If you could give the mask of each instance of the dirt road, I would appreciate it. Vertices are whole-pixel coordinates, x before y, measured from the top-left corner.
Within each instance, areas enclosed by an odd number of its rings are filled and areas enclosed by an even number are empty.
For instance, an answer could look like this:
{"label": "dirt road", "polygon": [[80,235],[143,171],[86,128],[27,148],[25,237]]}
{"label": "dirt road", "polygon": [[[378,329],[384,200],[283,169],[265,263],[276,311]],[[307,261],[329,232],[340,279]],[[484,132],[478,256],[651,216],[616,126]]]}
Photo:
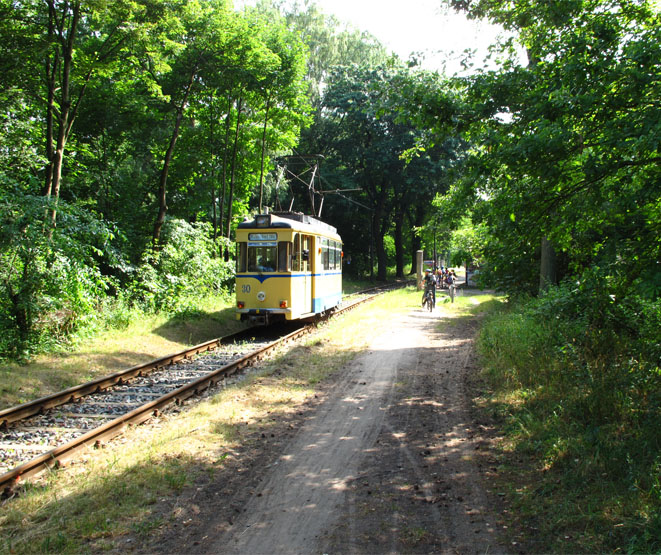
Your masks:
{"label": "dirt road", "polygon": [[205,553],[389,553],[401,552],[480,553],[506,551],[496,534],[498,527],[494,499],[487,492],[488,475],[493,469],[485,425],[474,422],[470,408],[473,368],[472,340],[477,324],[470,318],[453,318],[441,327],[439,314],[416,310],[394,322],[389,331],[375,339],[369,350],[355,359],[327,389],[327,395],[301,417],[287,424],[293,433],[283,435],[221,482],[214,480],[187,501],[196,516],[191,525],[161,540],[159,549]]}

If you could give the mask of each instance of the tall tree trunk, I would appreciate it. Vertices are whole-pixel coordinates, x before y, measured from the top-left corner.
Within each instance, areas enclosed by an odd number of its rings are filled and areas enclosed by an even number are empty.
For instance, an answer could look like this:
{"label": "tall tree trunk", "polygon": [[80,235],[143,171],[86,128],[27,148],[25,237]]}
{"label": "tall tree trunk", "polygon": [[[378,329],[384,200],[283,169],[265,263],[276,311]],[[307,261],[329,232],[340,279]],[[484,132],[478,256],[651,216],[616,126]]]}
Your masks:
{"label": "tall tree trunk", "polygon": [[556,275],[557,271],[556,262],[556,255],[555,250],[550,242],[546,237],[543,237],[541,241],[540,281],[539,284],[539,293],[542,293],[547,290],[549,286],[555,284],[557,280]]}
{"label": "tall tree trunk", "polygon": [[211,206],[213,234],[214,252],[218,234],[217,207],[217,199],[215,177],[216,179],[217,153],[217,146],[215,143],[215,136],[214,132],[215,128],[214,97],[212,92],[209,101],[210,117],[209,128],[210,126],[209,148],[211,155],[211,168],[209,177],[210,181]]}
{"label": "tall tree trunk", "polygon": [[377,279],[380,281],[387,281],[387,256],[384,239],[386,234],[388,225],[387,218],[382,217],[380,226],[376,238],[377,269]]}
{"label": "tall tree trunk", "polygon": [[152,238],[154,246],[157,246],[160,239],[161,231],[164,224],[167,211],[167,182],[170,165],[178,138],[181,122],[183,118],[183,108],[178,108],[176,114],[175,124],[164,160],[159,182],[159,189],[158,196],[159,208],[156,220],[154,225]]}
{"label": "tall tree trunk", "polygon": [[370,232],[369,255],[370,279],[373,280],[374,276],[374,252],[375,238],[377,234],[376,215],[373,211],[370,221]]}
{"label": "tall tree trunk", "polygon": [[366,183],[366,189],[370,203],[373,207],[371,220],[370,241],[370,277],[373,278],[373,246],[376,253],[377,263],[377,280],[385,281],[387,274],[387,257],[385,249],[384,237],[385,233],[388,229],[390,215],[387,209],[387,203],[389,187],[387,183],[380,182],[380,177],[376,177],[374,181]]}
{"label": "tall tree trunk", "polygon": [[[243,102],[243,97],[240,96],[237,103],[237,116],[231,162],[230,185],[229,191],[228,206],[227,228],[226,235],[227,239],[231,239],[231,230],[233,202],[234,189],[235,185],[236,163],[240,130],[240,125]],[[228,257],[228,253],[226,253],[226,258]]]}
{"label": "tall tree trunk", "polygon": [[[59,198],[64,151],[73,120],[70,116],[72,104],[70,92],[70,84],[75,38],[80,17],[80,1],[74,2],[70,7],[71,16],[68,31],[64,27],[64,19],[59,23],[63,26],[58,28],[56,9],[54,0],[49,0],[49,22],[48,27],[49,39],[56,39],[59,44],[52,63],[46,61],[46,69],[48,81],[47,130],[47,145],[46,150],[49,162],[46,172],[46,180],[43,191],[45,196],[54,198],[56,205]],[[55,139],[55,93],[57,88],[57,73],[61,72],[59,112],[57,119],[57,136]],[[55,226],[57,210],[55,205],[50,211],[49,218],[51,226]],[[59,48],[62,52],[62,66],[60,71],[59,64]],[[53,149],[53,140],[56,144]]]}
{"label": "tall tree trunk", "polygon": [[384,237],[388,227],[386,208],[387,185],[382,185],[379,191],[379,195],[374,213],[374,239],[377,261],[377,279],[380,281],[385,281],[387,277],[387,257],[385,247]]}
{"label": "tall tree trunk", "polygon": [[165,221],[167,210],[167,182],[169,170],[178,138],[182,119],[189,96],[191,92],[197,70],[195,67],[191,72],[185,91],[183,99],[179,106],[176,107],[176,114],[175,123],[163,164],[159,182],[159,191],[158,195],[159,207],[158,214],[154,225],[153,236],[153,244],[156,248],[159,242],[162,228]]}
{"label": "tall tree trunk", "polygon": [[[45,148],[47,161],[45,180],[42,191],[43,196],[50,197],[52,189],[54,149],[54,135],[55,101],[56,79],[59,69],[59,49],[57,49],[52,59],[50,56],[46,56],[45,63],[45,70],[47,86],[46,121],[46,141]],[[53,42],[55,35],[55,15],[53,2],[49,2],[48,42]]]}
{"label": "tall tree trunk", "polygon": [[396,278],[403,278],[404,276],[403,270],[404,266],[404,256],[403,233],[404,218],[405,214],[403,209],[399,208],[395,208],[395,236],[394,238],[395,242],[396,264]]}
{"label": "tall tree trunk", "polygon": [[270,104],[271,100],[270,91],[267,94],[264,123],[262,137],[262,150],[261,157],[260,180],[259,205],[259,209],[260,215],[263,211],[263,185],[264,167],[266,148],[266,138],[268,119]]}
{"label": "tall tree trunk", "polygon": [[415,212],[409,215],[411,226],[410,225],[411,233],[411,272],[415,274],[417,263],[417,251],[421,249],[422,243],[421,237],[413,230],[416,228],[420,228],[424,223],[424,209],[421,205],[415,206]]}
{"label": "tall tree trunk", "polygon": [[[71,92],[71,78],[74,67],[73,62],[76,38],[81,17],[81,1],[67,2],[58,2],[47,0],[48,10],[48,25],[47,34],[48,44],[55,44],[55,51],[46,57],[45,68],[47,89],[46,110],[46,156],[48,160],[42,192],[43,196],[54,199],[54,205],[50,212],[50,222],[54,227],[56,219],[56,207],[60,194],[62,169],[66,146],[79,108],[93,74],[96,62],[113,56],[127,37],[114,31],[110,32],[99,47],[94,60],[89,66],[86,74],[80,76],[81,87],[78,91],[74,102]],[[57,9],[61,11],[58,17]],[[59,93],[59,100],[55,99]]]}
{"label": "tall tree trunk", "polygon": [[227,97],[227,112],[225,124],[225,133],[222,165],[221,186],[221,198],[219,208],[219,227],[222,235],[224,228],[224,217],[225,209],[227,172],[231,125],[231,116],[233,100],[230,92]]}
{"label": "tall tree trunk", "polygon": [[[548,287],[556,282],[556,258],[555,251],[552,245],[546,237],[542,237],[541,242],[540,270],[539,293],[544,292]],[[532,68],[540,63],[540,59],[535,56],[529,49],[526,49],[528,60],[528,67]]]}

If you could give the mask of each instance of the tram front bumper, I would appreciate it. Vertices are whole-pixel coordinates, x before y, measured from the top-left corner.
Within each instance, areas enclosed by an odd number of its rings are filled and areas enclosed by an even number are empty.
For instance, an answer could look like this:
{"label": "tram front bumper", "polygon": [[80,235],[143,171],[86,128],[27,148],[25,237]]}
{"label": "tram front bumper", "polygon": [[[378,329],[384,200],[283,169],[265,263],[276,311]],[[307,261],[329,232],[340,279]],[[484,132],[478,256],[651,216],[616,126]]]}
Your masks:
{"label": "tram front bumper", "polygon": [[255,309],[253,308],[249,309],[245,308],[236,310],[236,316],[237,320],[246,321],[253,323],[262,323],[266,324],[275,319],[291,319],[292,309],[290,308],[275,308]]}

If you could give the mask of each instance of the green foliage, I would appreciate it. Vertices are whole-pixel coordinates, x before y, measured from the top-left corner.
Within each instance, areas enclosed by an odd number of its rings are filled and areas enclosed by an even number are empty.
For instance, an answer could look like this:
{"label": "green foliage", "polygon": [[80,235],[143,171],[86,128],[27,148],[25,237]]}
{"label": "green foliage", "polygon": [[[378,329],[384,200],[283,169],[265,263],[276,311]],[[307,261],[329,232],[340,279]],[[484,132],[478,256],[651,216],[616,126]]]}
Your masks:
{"label": "green foliage", "polygon": [[[264,6],[238,13],[227,0],[125,2],[53,3],[22,0],[15,2],[0,0],[0,68],[4,86],[0,94],[0,195],[5,202],[18,190],[25,194],[23,200],[14,199],[12,218],[31,217],[33,224],[27,231],[34,246],[21,247],[19,239],[3,243],[5,296],[0,300],[3,328],[15,330],[1,341],[0,351],[34,351],[48,337],[59,343],[69,332],[81,333],[85,322],[95,327],[93,304],[108,308],[111,325],[126,325],[136,300],[147,308],[181,306],[185,297],[201,292],[227,290],[228,265],[218,259],[202,262],[191,256],[194,268],[182,268],[183,262],[167,249],[179,243],[179,238],[161,238],[162,250],[145,254],[164,217],[208,223],[207,237],[230,236],[238,218],[250,210],[262,162],[268,172],[270,159],[296,146],[301,128],[309,123],[309,110],[304,81],[306,49],[299,36],[286,25],[283,17]],[[136,274],[125,261],[110,261],[110,248],[101,249],[99,239],[76,234],[66,221],[70,205],[84,206],[95,216],[78,214],[88,228],[96,217],[117,231],[114,246],[121,250],[121,257],[141,267]],[[40,234],[41,208],[51,214],[58,227]],[[119,286],[106,289],[104,284],[116,281],[132,286],[122,298]],[[32,209],[40,194],[53,197],[54,202]],[[201,246],[202,251],[217,251],[226,244],[215,240],[215,247]],[[61,234],[78,239],[59,244]]]}
{"label": "green foliage", "polygon": [[306,3],[294,2],[285,15],[287,21],[298,33],[309,49],[306,80],[309,98],[314,106],[320,107],[323,95],[323,90],[329,81],[333,69],[339,66],[352,66],[372,67],[386,63],[389,57],[384,46],[366,32],[348,29],[334,17],[323,14],[314,3]]}
{"label": "green foliage", "polygon": [[554,368],[548,355],[554,351],[547,343],[548,331],[542,322],[537,322],[524,314],[508,313],[497,313],[491,317],[489,324],[485,326],[480,335],[480,348],[483,353],[488,353],[488,366],[489,372],[503,379],[504,383],[512,387],[533,387],[540,382],[547,382],[552,375]]}
{"label": "green foliage", "polygon": [[487,231],[486,226],[480,224],[474,225],[469,217],[467,216],[462,218],[459,224],[452,233],[449,248],[451,255],[451,264],[457,266],[465,263],[478,266],[484,262],[484,251],[487,240]]}
{"label": "green foliage", "polygon": [[26,189],[35,183],[35,175],[44,162],[35,143],[40,137],[36,120],[30,117],[31,113],[19,88],[8,88],[0,90],[0,191],[10,189],[13,183],[21,183]]}
{"label": "green foliage", "polygon": [[[447,168],[455,157],[455,146],[450,140],[429,148],[407,161],[403,154],[414,147],[425,133],[415,127],[411,113],[406,108],[424,83],[436,82],[437,90],[443,89],[439,77],[411,70],[394,60],[387,64],[376,66],[362,65],[336,68],[325,91],[322,109],[306,138],[310,150],[324,152],[323,170],[326,180],[339,185],[339,195],[323,206],[325,213],[341,229],[346,251],[352,258],[352,267],[370,270],[376,260],[379,280],[385,280],[389,261],[386,237],[393,237],[397,276],[403,277],[405,249],[413,253],[420,241],[413,228],[420,227],[429,215],[433,196],[447,187]],[[351,189],[351,193],[343,194],[341,189]]]}
{"label": "green foliage", "polygon": [[657,99],[661,94],[661,16],[651,3],[641,0],[578,1],[565,4],[480,0],[471,3],[453,2],[476,17],[489,17],[517,33],[517,40],[528,52],[529,64],[526,68],[507,63],[502,70],[475,75],[458,83],[465,91],[462,127],[475,147],[453,192],[457,204],[470,207],[477,221],[487,224],[492,240],[487,250],[495,283],[509,291],[513,290],[512,271],[520,272],[519,283],[524,290],[535,291],[539,280],[529,268],[539,261],[541,239],[547,238],[560,256],[557,275],[579,275],[587,266],[626,263],[631,277],[641,278],[644,291],[651,298],[658,295],[660,246],[659,241],[659,144],[661,140],[660,109]]}
{"label": "green foliage", "polygon": [[132,308],[129,302],[125,298],[125,296],[120,294],[117,298],[107,297],[102,304],[101,312],[103,316],[103,324],[106,328],[122,330],[128,327],[134,319],[138,316]]}
{"label": "green foliage", "polygon": [[210,238],[210,225],[205,223],[189,224],[181,220],[166,220],[162,236],[163,242],[159,248],[148,251],[137,270],[130,288],[132,300],[147,311],[160,310],[173,313],[187,308],[190,299],[202,297],[210,293],[230,292],[233,286],[234,266],[232,261],[226,261],[220,255],[225,246],[229,246],[227,239],[214,243]]}
{"label": "green foliage", "polygon": [[[584,531],[574,547],[582,551],[611,551],[626,547],[637,552],[654,552],[661,548],[658,516],[661,510],[661,494],[658,476],[661,448],[661,346],[658,335],[661,323],[661,302],[641,297],[634,286],[612,271],[594,269],[585,273],[579,281],[569,281],[550,289],[540,298],[520,298],[490,315],[479,337],[478,346],[487,371],[497,391],[506,393],[514,402],[501,408],[507,419],[510,435],[517,452],[531,454],[545,472],[534,471],[534,487],[519,498],[521,514],[533,513],[543,551],[555,550],[557,538],[578,529]],[[549,499],[543,499],[533,493],[539,489],[553,491]],[[557,503],[563,504],[563,523],[558,520]],[[606,533],[616,522],[618,526],[616,535]]]}
{"label": "green foliage", "polygon": [[61,202],[58,207],[60,216],[57,228],[50,229],[43,223],[49,204],[45,198],[26,195],[16,191],[12,194],[0,196],[0,325],[3,334],[0,340],[0,355],[24,358],[34,351],[60,342],[96,316],[96,300],[104,294],[111,281],[101,273],[100,262],[110,265],[118,262],[109,243],[113,236],[112,231],[89,212]]}

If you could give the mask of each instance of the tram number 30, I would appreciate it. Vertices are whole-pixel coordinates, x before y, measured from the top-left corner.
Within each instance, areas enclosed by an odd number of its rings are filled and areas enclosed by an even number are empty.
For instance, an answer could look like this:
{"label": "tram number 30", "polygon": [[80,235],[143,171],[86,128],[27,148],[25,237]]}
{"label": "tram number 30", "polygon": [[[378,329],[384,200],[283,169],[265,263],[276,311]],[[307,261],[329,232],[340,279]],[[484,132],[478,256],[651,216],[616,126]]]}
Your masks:
{"label": "tram number 30", "polygon": [[245,293],[250,293],[251,289],[251,287],[249,284],[246,284],[242,285],[242,292]]}

